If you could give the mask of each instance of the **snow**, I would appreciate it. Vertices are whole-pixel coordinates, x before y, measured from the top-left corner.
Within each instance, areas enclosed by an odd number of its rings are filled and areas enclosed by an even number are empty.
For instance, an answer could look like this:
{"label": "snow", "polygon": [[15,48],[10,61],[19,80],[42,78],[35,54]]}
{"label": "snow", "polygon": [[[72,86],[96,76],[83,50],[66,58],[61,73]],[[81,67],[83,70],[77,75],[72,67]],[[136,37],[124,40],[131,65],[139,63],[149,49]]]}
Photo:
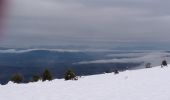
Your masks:
{"label": "snow", "polygon": [[0,100],[170,100],[170,67],[166,67],[162,68],[160,66],[148,69],[134,70],[122,72],[116,75],[114,73],[104,74],[99,75],[85,76],[81,77],[78,81],[64,81],[64,79],[56,79],[52,81],[41,82],[41,81],[35,83],[21,84],[15,84],[11,82],[10,82],[6,85],[1,85],[0,88]]}

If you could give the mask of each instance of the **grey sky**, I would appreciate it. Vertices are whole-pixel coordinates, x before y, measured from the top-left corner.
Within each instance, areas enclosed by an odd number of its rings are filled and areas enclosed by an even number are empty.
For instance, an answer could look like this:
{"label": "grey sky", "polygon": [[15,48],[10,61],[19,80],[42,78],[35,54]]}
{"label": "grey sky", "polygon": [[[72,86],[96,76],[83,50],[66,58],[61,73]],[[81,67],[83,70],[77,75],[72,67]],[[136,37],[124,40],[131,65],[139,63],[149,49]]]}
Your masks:
{"label": "grey sky", "polygon": [[96,41],[100,40],[104,41],[106,40],[121,41],[169,41],[170,33],[170,5],[169,7],[170,1],[168,0],[10,0],[10,9],[8,22],[7,33],[1,43],[12,44],[19,44],[23,45],[28,44],[39,44],[43,43],[46,44],[55,43],[63,41],[63,42],[75,40],[80,41],[88,40],[91,41]]}

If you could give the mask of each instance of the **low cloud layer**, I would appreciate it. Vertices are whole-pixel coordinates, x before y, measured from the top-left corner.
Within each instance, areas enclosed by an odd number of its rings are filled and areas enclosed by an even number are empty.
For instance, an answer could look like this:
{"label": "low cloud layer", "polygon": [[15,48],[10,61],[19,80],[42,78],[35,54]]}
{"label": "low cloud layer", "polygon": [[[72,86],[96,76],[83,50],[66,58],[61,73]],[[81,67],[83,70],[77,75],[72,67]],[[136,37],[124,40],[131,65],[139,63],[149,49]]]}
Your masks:
{"label": "low cloud layer", "polygon": [[[167,59],[165,60],[170,61],[170,57],[169,56],[170,54],[165,52],[148,52],[143,53],[135,53],[131,54],[133,53],[117,54],[113,54],[109,56],[113,56],[113,58],[113,59],[105,59],[101,60],[87,61],[82,61],[74,64],[95,64],[110,63],[144,63],[142,64],[151,63],[153,67],[154,66],[160,65],[162,60]],[[114,58],[115,57],[125,57],[123,58],[119,58],[121,59]],[[127,57],[129,58],[126,58]]]}

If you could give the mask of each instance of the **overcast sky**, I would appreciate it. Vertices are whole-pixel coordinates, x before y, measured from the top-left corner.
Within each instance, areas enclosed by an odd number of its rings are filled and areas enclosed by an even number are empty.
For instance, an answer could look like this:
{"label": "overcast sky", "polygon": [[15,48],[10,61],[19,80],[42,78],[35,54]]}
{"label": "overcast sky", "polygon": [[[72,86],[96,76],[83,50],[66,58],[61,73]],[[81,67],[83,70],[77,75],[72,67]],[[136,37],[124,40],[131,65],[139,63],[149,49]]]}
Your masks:
{"label": "overcast sky", "polygon": [[70,41],[117,41],[141,41],[170,41],[170,5],[169,7],[170,1],[168,0],[13,0],[9,0],[8,9],[9,9],[7,22],[8,22],[6,29],[7,31],[1,40],[1,44],[11,45],[9,44],[23,45],[27,45],[38,44],[45,45],[59,43],[66,43]]}

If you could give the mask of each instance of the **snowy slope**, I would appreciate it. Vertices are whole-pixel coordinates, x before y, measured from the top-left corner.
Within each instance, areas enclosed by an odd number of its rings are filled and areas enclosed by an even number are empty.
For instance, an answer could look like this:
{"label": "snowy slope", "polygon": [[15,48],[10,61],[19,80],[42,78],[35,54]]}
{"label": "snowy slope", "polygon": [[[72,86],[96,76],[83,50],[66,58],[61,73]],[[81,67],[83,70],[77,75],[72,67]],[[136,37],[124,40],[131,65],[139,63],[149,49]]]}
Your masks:
{"label": "snowy slope", "polygon": [[24,84],[20,84],[8,83],[10,84],[4,86],[0,86],[0,100],[170,100],[170,67],[160,68],[160,66],[154,68],[148,69],[137,70],[121,72],[120,74],[116,75],[112,74],[114,73],[108,74],[96,75],[83,77],[81,78],[77,81],[65,81],[62,79],[59,80],[57,79],[50,82],[41,82]]}

